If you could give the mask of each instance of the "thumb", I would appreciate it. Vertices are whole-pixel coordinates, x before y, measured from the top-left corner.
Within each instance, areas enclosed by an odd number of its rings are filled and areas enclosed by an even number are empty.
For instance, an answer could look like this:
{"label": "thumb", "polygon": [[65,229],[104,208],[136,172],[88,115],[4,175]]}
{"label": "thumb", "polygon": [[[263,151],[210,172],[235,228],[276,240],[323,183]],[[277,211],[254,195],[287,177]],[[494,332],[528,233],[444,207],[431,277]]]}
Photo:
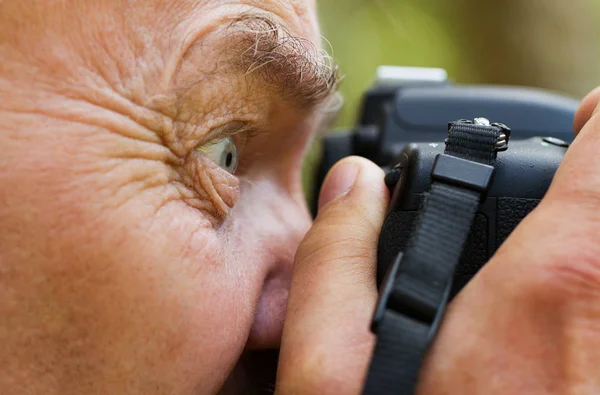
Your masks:
{"label": "thumb", "polygon": [[377,241],[387,208],[388,194],[382,170],[374,164],[363,158],[349,157],[337,164],[330,172],[324,183],[319,202],[320,210],[313,226],[300,245],[296,255],[281,348],[277,385],[277,394],[359,394],[374,342],[369,329],[377,294],[375,279]]}

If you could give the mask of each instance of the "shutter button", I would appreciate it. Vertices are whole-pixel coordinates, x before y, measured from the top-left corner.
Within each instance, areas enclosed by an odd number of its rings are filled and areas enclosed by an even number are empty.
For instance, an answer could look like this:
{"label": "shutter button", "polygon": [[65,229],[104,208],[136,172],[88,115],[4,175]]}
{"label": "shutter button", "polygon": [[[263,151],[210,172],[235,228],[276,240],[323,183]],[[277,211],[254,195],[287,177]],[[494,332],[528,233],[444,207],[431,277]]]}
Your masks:
{"label": "shutter button", "polygon": [[552,137],[546,137],[542,139],[544,140],[543,141],[549,144],[561,147],[569,147],[569,143],[565,142],[565,141],[558,138]]}

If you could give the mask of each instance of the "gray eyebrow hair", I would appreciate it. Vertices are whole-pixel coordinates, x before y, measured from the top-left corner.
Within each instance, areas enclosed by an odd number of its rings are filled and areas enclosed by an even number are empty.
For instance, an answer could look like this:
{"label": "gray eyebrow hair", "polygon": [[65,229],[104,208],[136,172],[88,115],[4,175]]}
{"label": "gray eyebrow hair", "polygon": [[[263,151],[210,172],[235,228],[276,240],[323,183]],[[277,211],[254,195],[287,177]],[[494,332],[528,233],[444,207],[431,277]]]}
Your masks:
{"label": "gray eyebrow hair", "polygon": [[325,101],[336,91],[339,83],[338,68],[326,51],[317,48],[307,39],[293,36],[289,31],[266,15],[250,13],[242,15],[230,22],[225,29],[229,42],[233,47],[234,55],[232,59],[234,66],[241,70],[246,76],[255,76],[276,90],[285,97],[290,99],[304,107],[312,107]]}

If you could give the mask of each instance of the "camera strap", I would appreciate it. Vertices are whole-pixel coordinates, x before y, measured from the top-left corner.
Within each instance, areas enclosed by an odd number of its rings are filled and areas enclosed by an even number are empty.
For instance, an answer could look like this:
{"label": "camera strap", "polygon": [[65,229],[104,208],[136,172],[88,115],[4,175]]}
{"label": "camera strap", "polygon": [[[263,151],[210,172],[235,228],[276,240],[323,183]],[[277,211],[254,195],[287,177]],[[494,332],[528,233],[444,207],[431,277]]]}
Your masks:
{"label": "camera strap", "polygon": [[460,258],[480,201],[484,199],[491,184],[497,152],[507,149],[510,130],[502,124],[491,124],[485,119],[479,118],[474,121],[462,120],[450,123],[444,153],[437,156],[432,169],[430,190],[425,197],[417,223],[405,251],[399,254],[389,269],[380,289],[380,295],[371,329],[377,338],[363,393],[367,395],[414,394],[421,365],[429,345],[435,336],[448,300],[455,268]]}

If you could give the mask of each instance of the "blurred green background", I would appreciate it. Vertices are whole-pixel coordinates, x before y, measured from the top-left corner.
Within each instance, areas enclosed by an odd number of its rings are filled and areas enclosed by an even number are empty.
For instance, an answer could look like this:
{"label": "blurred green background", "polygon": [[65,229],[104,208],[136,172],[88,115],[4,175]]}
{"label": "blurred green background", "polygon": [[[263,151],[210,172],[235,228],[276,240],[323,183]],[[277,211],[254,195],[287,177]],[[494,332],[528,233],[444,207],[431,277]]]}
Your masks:
{"label": "blurred green background", "polygon": [[[336,121],[336,127],[354,125],[362,92],[371,84],[377,66],[381,64],[445,68],[453,81],[461,83],[477,83],[523,85],[548,89],[580,98],[593,88],[600,85],[600,0],[317,0],[324,44],[337,62],[344,77],[340,89],[344,99],[344,105]],[[305,185],[310,194],[312,179],[311,174],[319,149],[318,141],[311,149],[305,169]]]}
{"label": "blurred green background", "polygon": [[377,66],[382,64],[441,67],[447,70],[452,80],[465,83],[489,83],[527,85],[559,91],[579,98],[600,83],[600,0],[318,0],[322,33],[331,45],[333,55],[345,76],[341,88],[346,104],[339,118],[339,125],[349,125],[353,123],[360,94],[370,84]]}

